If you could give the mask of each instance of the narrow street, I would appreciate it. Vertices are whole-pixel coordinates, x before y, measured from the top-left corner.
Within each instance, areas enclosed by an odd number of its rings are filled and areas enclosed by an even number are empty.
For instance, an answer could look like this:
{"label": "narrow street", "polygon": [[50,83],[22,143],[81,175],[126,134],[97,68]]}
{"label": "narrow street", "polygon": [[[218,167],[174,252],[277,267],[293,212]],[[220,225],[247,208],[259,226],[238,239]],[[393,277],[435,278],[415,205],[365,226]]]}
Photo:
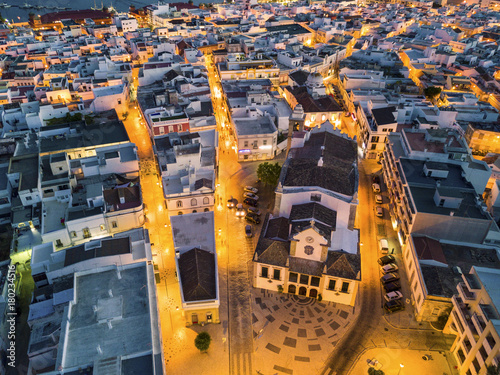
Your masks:
{"label": "narrow street", "polygon": [[226,208],[226,201],[232,197],[242,202],[242,188],[245,184],[245,179],[250,178],[251,171],[238,163],[236,154],[232,147],[233,141],[229,131],[229,109],[222,95],[222,87],[214,66],[211,61],[207,59],[207,67],[210,85],[212,92],[212,103],[219,133],[219,170],[217,194],[220,204],[215,213],[215,224],[219,232],[221,251],[226,257],[219,257],[219,271],[220,278],[225,278],[226,286],[226,300],[221,300],[221,305],[227,305],[227,313],[226,317],[221,316],[221,320],[227,319],[228,331],[229,365],[229,374],[240,375],[253,374],[253,347],[252,324],[251,295],[251,261],[254,247],[253,238],[246,238],[244,228],[247,223],[243,218],[236,217],[233,210]]}
{"label": "narrow street", "polygon": [[[400,269],[399,274],[404,272],[398,244],[390,222],[388,212],[385,206],[385,219],[380,219],[375,216],[374,194],[371,188],[371,174],[380,167],[375,161],[367,160],[359,160],[359,167],[360,183],[359,188],[358,225],[360,229],[362,282],[360,286],[359,300],[356,308],[360,310],[352,329],[344,336],[330,355],[321,374],[335,375],[350,374],[353,366],[358,360],[360,355],[367,349],[374,348],[390,348],[388,352],[394,352],[393,365],[397,367],[404,359],[400,357],[400,349],[439,351],[443,351],[449,347],[453,340],[439,332],[431,329],[397,328],[389,322],[382,308],[383,298],[383,291],[379,280],[380,276],[377,260],[382,255],[378,249],[378,240],[383,232],[389,241],[389,248],[396,247],[395,255]],[[406,320],[413,314],[413,309],[409,302],[409,292],[406,286],[406,276],[401,275],[401,282],[404,296],[407,300],[406,309],[394,314],[406,314]]]}

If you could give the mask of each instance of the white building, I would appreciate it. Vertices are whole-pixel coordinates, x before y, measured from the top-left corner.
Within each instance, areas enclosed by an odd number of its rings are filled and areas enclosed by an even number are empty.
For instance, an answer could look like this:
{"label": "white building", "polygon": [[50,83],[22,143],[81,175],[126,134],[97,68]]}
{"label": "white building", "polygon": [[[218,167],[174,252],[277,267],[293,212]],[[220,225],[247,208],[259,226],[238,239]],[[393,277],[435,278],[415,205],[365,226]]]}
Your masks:
{"label": "white building", "polygon": [[176,259],[176,267],[181,293],[182,305],[186,326],[195,324],[220,323],[219,312],[220,301],[219,290],[218,268],[214,229],[214,212],[203,212],[171,217],[171,221]]}
{"label": "white building", "polygon": [[193,133],[171,133],[162,137],[155,137],[155,144],[154,149],[158,159],[166,204],[169,215],[179,215],[190,213],[212,211],[214,206],[215,178],[217,143],[217,132],[212,130]]}

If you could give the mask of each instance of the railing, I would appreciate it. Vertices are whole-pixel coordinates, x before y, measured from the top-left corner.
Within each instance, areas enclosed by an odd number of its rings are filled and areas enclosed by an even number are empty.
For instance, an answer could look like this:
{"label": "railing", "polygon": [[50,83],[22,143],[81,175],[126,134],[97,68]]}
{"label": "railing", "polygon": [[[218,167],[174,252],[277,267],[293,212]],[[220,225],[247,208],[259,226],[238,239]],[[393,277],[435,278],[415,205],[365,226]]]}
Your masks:
{"label": "railing", "polygon": [[460,282],[457,287],[460,297],[464,300],[475,300],[475,293],[470,291],[464,282]]}

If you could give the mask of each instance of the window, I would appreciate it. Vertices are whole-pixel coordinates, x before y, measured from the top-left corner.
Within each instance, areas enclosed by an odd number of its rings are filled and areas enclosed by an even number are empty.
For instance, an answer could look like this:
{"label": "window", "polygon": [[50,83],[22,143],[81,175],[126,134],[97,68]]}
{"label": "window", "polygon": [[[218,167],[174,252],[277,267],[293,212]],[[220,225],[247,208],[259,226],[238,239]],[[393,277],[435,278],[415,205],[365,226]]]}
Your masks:
{"label": "window", "polygon": [[77,237],[77,235],[76,231],[71,231],[71,235],[73,238]]}
{"label": "window", "polygon": [[257,149],[258,147],[258,141],[254,141],[253,144],[253,149]]}
{"label": "window", "polygon": [[433,308],[433,309],[431,314],[435,316],[437,316],[439,313],[440,309],[438,308]]}
{"label": "window", "polygon": [[321,194],[311,194],[310,200],[316,202],[321,202]]}
{"label": "window", "polygon": [[328,289],[331,290],[335,290],[336,282],[336,280],[332,279],[329,280]]}
{"label": "window", "polygon": [[191,206],[196,206],[197,204],[197,199],[193,198],[192,200],[191,198]]}
{"label": "window", "polygon": [[204,211],[205,212],[209,212],[210,211],[209,208],[205,208]]}
{"label": "window", "polygon": [[268,267],[261,267],[261,277],[264,278],[268,278]]}
{"label": "window", "polygon": [[457,351],[457,355],[459,359],[459,362],[462,363],[465,361],[465,356],[461,348]]}
{"label": "window", "polygon": [[183,206],[182,200],[181,202],[180,200],[176,202],[176,207],[178,208],[182,208]]}
{"label": "window", "polygon": [[203,200],[203,204],[209,204],[210,201],[208,197],[204,197]]}
{"label": "window", "polygon": [[165,133],[165,129],[162,125],[160,128],[159,126],[159,130],[160,134],[164,134]]}
{"label": "window", "polygon": [[245,148],[248,147],[248,141],[244,141],[244,146]]}
{"label": "window", "polygon": [[372,136],[371,138],[371,142],[375,142],[375,143],[379,141],[379,137],[377,136]]}
{"label": "window", "polygon": [[112,223],[112,228],[117,228],[117,223],[118,222],[114,221]]}
{"label": "window", "polygon": [[370,149],[372,150],[376,150],[377,145],[376,144],[372,144]]}
{"label": "window", "polygon": [[193,210],[192,213],[197,213],[197,210]]}
{"label": "window", "polygon": [[58,239],[54,242],[56,242],[56,247],[62,247],[63,245],[62,241],[59,239]]}
{"label": "window", "polygon": [[344,293],[348,293],[349,289],[349,282],[343,282],[342,285],[341,292]]}
{"label": "window", "polygon": [[475,369],[478,374],[480,370],[480,366],[478,362],[477,358],[474,358],[474,360],[472,362]]}
{"label": "window", "polygon": [[103,231],[105,230],[105,225],[101,224],[100,226],[100,230]]}
{"label": "window", "polygon": [[184,213],[180,211],[179,210],[178,215],[182,215]]}
{"label": "window", "polygon": [[311,286],[319,287],[320,282],[320,278],[318,277],[311,277]]}
{"label": "window", "polygon": [[27,196],[26,199],[28,201],[32,200],[32,197],[31,196]]}
{"label": "window", "polygon": [[89,228],[84,228],[83,231],[83,238],[90,238],[91,236],[91,234]]}
{"label": "window", "polygon": [[267,145],[267,140],[263,140],[263,145]]}
{"label": "window", "polygon": [[280,280],[280,270],[278,269],[274,269],[273,274],[273,279],[276,280]]}
{"label": "window", "polygon": [[300,277],[300,284],[308,285],[309,281],[309,277],[310,276],[301,274]]}
{"label": "window", "polygon": [[117,101],[119,106],[120,104],[121,106],[121,100],[119,99]]}
{"label": "window", "polygon": [[298,274],[296,273],[290,272],[289,275],[289,282],[297,282],[298,278]]}

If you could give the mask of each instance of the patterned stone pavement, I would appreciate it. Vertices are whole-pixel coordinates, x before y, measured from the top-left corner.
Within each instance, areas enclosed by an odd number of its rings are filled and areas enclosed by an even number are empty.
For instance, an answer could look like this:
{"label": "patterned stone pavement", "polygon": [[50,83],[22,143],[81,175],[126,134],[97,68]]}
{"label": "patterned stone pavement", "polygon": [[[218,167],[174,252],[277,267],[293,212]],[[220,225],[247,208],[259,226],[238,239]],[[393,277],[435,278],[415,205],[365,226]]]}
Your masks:
{"label": "patterned stone pavement", "polygon": [[254,357],[255,369],[262,374],[295,374],[318,373],[323,366],[324,362],[351,323],[356,308],[330,302],[319,302],[315,299],[295,295],[281,294],[260,289],[253,289],[252,300],[252,316],[254,343]]}

